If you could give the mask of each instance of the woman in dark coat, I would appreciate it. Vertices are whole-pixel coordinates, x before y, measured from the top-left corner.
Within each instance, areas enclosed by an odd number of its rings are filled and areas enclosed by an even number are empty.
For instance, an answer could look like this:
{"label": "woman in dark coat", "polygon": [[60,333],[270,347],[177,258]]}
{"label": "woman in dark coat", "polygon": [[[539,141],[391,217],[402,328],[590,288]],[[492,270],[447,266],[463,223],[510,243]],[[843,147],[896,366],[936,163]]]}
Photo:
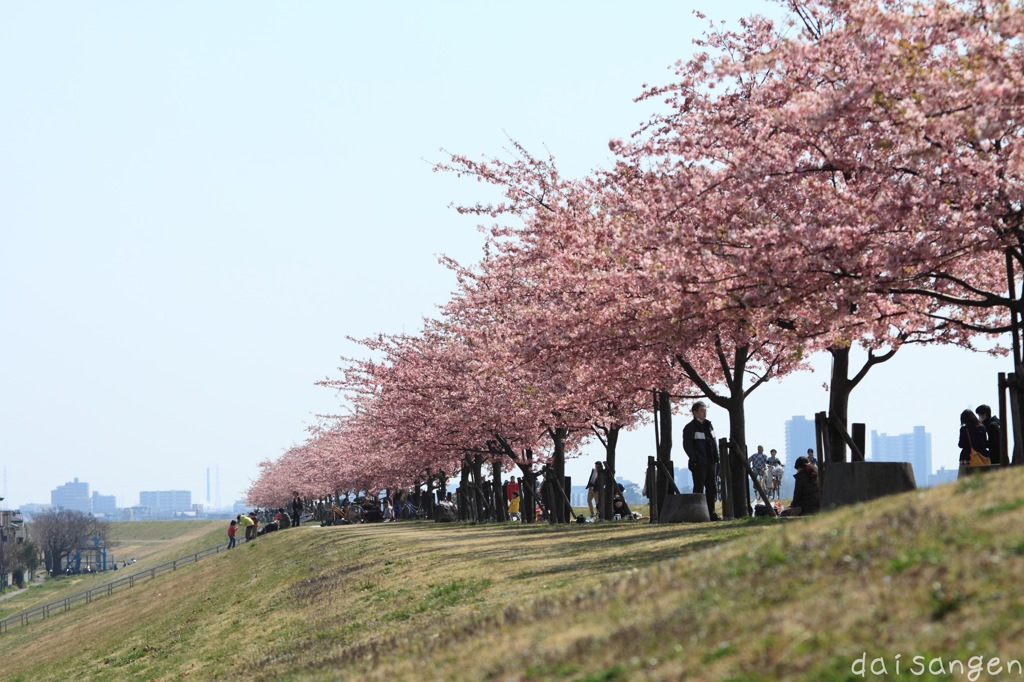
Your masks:
{"label": "woman in dark coat", "polygon": [[972,448],[983,454],[988,452],[988,438],[986,430],[972,410],[964,410],[961,414],[961,426],[958,446],[962,448],[959,459],[961,465],[970,465],[970,452]]}
{"label": "woman in dark coat", "polygon": [[809,462],[808,458],[801,456],[795,462],[796,473],[794,494],[790,506],[783,512],[783,516],[797,516],[814,514],[821,510],[820,495],[818,481],[818,472],[815,466]]}

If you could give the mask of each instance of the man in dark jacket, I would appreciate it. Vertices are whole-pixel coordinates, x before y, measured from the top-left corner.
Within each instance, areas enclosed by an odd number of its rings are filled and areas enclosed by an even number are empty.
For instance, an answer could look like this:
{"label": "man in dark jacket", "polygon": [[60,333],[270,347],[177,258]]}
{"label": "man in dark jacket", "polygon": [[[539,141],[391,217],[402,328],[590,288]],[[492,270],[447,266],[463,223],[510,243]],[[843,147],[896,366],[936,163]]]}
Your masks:
{"label": "man in dark jacket", "polygon": [[992,464],[1002,464],[1001,449],[1002,444],[1001,433],[1001,423],[997,415],[992,415],[991,408],[987,405],[979,405],[975,411],[987,433],[988,439],[988,448],[987,454]]}
{"label": "man in dark jacket", "polygon": [[703,402],[699,401],[692,406],[693,419],[683,428],[683,448],[688,457],[688,467],[694,478],[694,493],[705,493],[709,512],[710,520],[721,520],[714,509],[717,499],[716,476],[716,467],[718,460],[717,446],[712,424],[706,419],[707,407]]}

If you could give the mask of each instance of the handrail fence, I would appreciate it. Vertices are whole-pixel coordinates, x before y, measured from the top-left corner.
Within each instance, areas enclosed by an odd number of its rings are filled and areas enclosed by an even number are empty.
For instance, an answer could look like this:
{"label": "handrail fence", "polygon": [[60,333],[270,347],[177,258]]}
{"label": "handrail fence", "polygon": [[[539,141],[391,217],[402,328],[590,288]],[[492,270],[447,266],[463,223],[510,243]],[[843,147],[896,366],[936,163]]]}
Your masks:
{"label": "handrail fence", "polygon": [[26,625],[36,619],[43,620],[55,612],[68,612],[73,605],[81,602],[90,603],[95,599],[104,595],[110,596],[119,589],[133,587],[142,579],[153,578],[162,573],[175,570],[179,567],[191,563],[195,563],[205,557],[225,551],[228,546],[224,543],[216,545],[143,571],[138,572],[110,582],[31,609],[0,620],[0,635],[6,632],[11,625]]}

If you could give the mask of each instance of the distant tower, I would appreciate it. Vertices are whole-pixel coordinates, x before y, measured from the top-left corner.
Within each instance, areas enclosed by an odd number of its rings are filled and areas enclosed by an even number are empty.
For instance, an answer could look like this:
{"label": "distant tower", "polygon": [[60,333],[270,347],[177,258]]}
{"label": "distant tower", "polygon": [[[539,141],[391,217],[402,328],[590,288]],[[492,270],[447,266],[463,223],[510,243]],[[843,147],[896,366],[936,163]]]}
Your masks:
{"label": "distant tower", "polygon": [[[799,456],[803,456],[809,448],[816,449],[816,437],[815,422],[802,416],[794,416],[789,420],[785,422],[785,435],[786,439],[785,458],[785,463],[791,466]],[[815,453],[820,459],[821,453]]]}
{"label": "distant tower", "polygon": [[221,508],[220,485],[219,469],[219,465],[216,465],[215,470],[215,508],[219,509]]}
{"label": "distant tower", "polygon": [[210,469],[208,466],[206,469],[206,496],[205,498],[208,505],[211,500],[210,474]]}

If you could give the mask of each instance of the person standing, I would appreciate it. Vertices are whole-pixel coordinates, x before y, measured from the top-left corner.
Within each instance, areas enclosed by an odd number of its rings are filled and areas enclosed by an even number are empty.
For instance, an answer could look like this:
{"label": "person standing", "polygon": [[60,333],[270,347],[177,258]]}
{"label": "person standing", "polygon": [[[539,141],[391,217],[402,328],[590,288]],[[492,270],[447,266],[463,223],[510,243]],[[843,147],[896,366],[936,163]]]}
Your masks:
{"label": "person standing", "polygon": [[304,505],[302,499],[297,491],[293,491],[293,497],[291,505],[292,513],[292,524],[295,528],[299,526]]}
{"label": "person standing", "polygon": [[808,448],[806,458],[811,466],[818,467],[818,462],[815,456],[814,449],[812,448]]}
{"label": "person standing", "polygon": [[521,520],[520,507],[520,500],[519,491],[512,492],[512,498],[509,503],[508,510],[509,520],[517,522]]}
{"label": "person standing", "polygon": [[245,514],[239,514],[237,517],[238,524],[241,525],[244,530],[244,535],[246,542],[247,542],[254,538],[254,534],[252,530],[254,527],[254,522],[252,518]]}
{"label": "person standing", "polygon": [[988,451],[987,434],[984,428],[973,411],[966,409],[961,414],[961,426],[958,444],[961,449],[959,460],[961,465],[971,465],[971,449],[983,454]]}
{"label": "person standing", "polygon": [[776,459],[774,459],[778,463],[770,467],[771,479],[771,488],[774,495],[775,499],[780,499],[781,495],[781,487],[784,474],[784,468],[780,460]]}
{"label": "person standing", "polygon": [[716,477],[716,467],[719,457],[712,423],[706,419],[707,407],[702,401],[697,401],[691,408],[693,419],[683,428],[683,447],[688,459],[688,467],[694,478],[694,493],[704,493],[707,501],[710,519],[714,521],[721,520],[715,511],[715,504],[717,500]]}
{"label": "person standing", "polygon": [[[751,470],[759,482],[763,482],[763,487],[768,488],[768,481],[766,475],[768,459],[764,453],[764,449],[762,445],[757,445],[757,452],[750,456],[748,460]],[[756,495],[756,490],[751,490],[751,496]]]}
{"label": "person standing", "polygon": [[236,542],[237,520],[231,520],[229,525],[228,532],[228,544],[227,549],[230,549],[236,546]]}
{"label": "person standing", "polygon": [[991,409],[988,405],[979,405],[975,411],[982,425],[986,429],[988,448],[987,454],[992,464],[1003,464],[1002,451],[1001,423],[997,414],[993,415]]}
{"label": "person standing", "polygon": [[599,497],[599,476],[597,464],[595,463],[586,486],[587,492],[587,501],[590,517],[595,517],[595,512],[594,505],[598,502],[598,509],[600,512]]}

